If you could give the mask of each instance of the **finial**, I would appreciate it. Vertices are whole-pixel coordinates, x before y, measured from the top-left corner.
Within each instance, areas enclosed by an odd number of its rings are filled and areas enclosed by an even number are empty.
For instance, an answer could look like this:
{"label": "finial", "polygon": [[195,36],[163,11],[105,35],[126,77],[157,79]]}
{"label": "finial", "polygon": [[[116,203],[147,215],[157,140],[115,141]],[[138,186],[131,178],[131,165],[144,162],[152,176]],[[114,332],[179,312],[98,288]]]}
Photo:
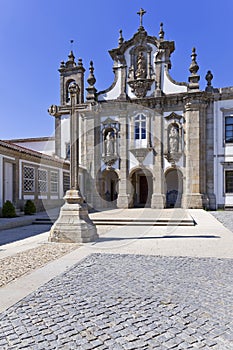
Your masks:
{"label": "finial", "polygon": [[78,61],[78,65],[79,67],[83,67],[82,58],[79,58]]}
{"label": "finial", "polygon": [[211,86],[212,78],[213,80],[213,75],[209,69],[205,77],[205,78],[207,81],[207,86]]}
{"label": "finial", "polygon": [[160,29],[159,36],[160,39],[164,39],[164,33],[165,35],[163,28],[163,24],[161,21],[160,25]]}
{"label": "finial", "polygon": [[192,75],[195,75],[199,69],[199,67],[196,61],[197,53],[196,55],[196,50],[195,46],[192,50],[192,52],[191,56],[192,60],[189,70]]}
{"label": "finial", "polygon": [[61,61],[60,65],[60,69],[61,69],[65,68],[65,62],[63,61]]}
{"label": "finial", "polygon": [[96,81],[94,74],[94,70],[93,61],[90,61],[90,65],[89,70],[90,73],[88,78],[87,81],[88,82],[90,87],[93,87]]}
{"label": "finial", "polygon": [[141,8],[138,13],[137,11],[137,13],[140,17],[140,28],[143,28],[143,22],[142,24],[143,20],[143,17],[146,12],[145,10]]}
{"label": "finial", "polygon": [[72,50],[71,50],[68,56],[70,62],[74,62],[75,57]]}
{"label": "finial", "polygon": [[97,91],[94,85],[96,81],[96,79],[94,75],[94,70],[93,61],[90,61],[89,72],[90,72],[87,81],[89,85],[87,89],[86,87],[87,93],[88,91],[86,98],[89,101],[95,101],[96,99],[96,91]]}
{"label": "finial", "polygon": [[122,35],[122,30],[119,30],[120,36],[119,35],[119,40],[118,41],[120,47],[121,45],[124,41],[124,39]]}
{"label": "finial", "polygon": [[193,47],[191,56],[192,60],[191,65],[190,64],[189,70],[191,74],[189,77],[189,89],[194,90],[199,90],[199,83],[200,77],[197,73],[199,69],[199,67],[196,61],[197,54],[196,53],[196,49],[194,48]]}
{"label": "finial", "polygon": [[213,75],[211,71],[209,69],[205,77],[205,78],[207,82],[207,86],[205,90],[205,91],[210,92],[212,92],[214,90],[212,84]]}

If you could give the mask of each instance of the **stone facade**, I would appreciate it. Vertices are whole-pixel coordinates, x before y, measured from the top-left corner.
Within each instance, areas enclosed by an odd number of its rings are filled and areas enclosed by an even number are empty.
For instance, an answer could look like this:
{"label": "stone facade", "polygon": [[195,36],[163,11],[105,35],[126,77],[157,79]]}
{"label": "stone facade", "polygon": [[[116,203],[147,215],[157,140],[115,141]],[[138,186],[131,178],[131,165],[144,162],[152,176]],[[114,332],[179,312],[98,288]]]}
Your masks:
{"label": "stone facade", "polygon": [[[79,144],[79,163],[85,170],[83,181],[83,196],[90,207],[97,209],[109,207],[124,208],[142,206],[155,208],[174,207],[215,209],[220,206],[233,206],[233,141],[226,140],[226,134],[233,132],[233,88],[215,89],[212,85],[213,74],[208,70],[206,77],[207,85],[204,91],[200,90],[196,49],[192,49],[188,81],[181,83],[175,81],[170,77],[171,56],[175,49],[174,41],[166,41],[163,27],[161,23],[158,37],[150,36],[142,25],[143,12],[139,12],[141,25],[131,39],[125,41],[121,30],[117,48],[110,50],[110,55],[113,60],[114,82],[107,90],[96,92],[93,61],[90,65],[85,98],[84,79],[85,70],[80,58],[77,64],[72,50],[66,62],[62,62],[60,68],[60,106],[52,105],[48,112],[55,117],[56,129],[55,133],[56,153],[60,158],[67,158],[70,139],[69,128],[71,109],[69,86],[75,82],[78,86],[76,103],[73,107],[79,121],[79,130],[75,133]],[[226,119],[229,125],[224,125]],[[222,132],[219,136],[220,125]]]}

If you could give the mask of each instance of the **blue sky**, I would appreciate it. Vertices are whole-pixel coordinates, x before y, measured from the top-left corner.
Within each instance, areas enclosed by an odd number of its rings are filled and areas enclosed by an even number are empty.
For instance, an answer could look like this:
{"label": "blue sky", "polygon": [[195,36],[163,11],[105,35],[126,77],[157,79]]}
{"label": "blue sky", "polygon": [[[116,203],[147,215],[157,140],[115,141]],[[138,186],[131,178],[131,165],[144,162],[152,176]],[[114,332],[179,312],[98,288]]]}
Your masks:
{"label": "blue sky", "polygon": [[187,81],[189,73],[188,69],[191,61],[190,55],[194,45],[198,55],[197,60],[200,67],[201,87],[205,87],[206,82],[204,78],[206,73],[210,69],[214,73],[213,86],[218,87],[233,86],[233,50],[232,43],[233,31],[232,27],[233,7],[233,0],[198,0],[194,1],[180,0],[119,0],[115,1],[107,0],[68,0],[0,0],[0,93],[1,103],[0,118],[1,124],[0,139],[49,136],[53,133],[54,121],[52,117],[48,115],[47,110],[51,104],[59,104],[59,76],[58,69],[61,61],[66,59],[71,47],[70,40],[74,40],[73,49],[76,59],[82,57],[86,71],[86,79],[88,75],[89,60],[94,61],[97,90],[103,90],[110,86],[113,80],[112,61],[107,51],[118,46],[119,29],[122,29],[125,40],[130,39],[137,30],[139,25],[139,18],[136,13],[142,6],[147,12],[144,17],[143,24],[149,35],[158,36],[160,22],[164,22],[165,39],[175,41],[176,49],[171,58],[172,62],[171,76],[178,81]]}

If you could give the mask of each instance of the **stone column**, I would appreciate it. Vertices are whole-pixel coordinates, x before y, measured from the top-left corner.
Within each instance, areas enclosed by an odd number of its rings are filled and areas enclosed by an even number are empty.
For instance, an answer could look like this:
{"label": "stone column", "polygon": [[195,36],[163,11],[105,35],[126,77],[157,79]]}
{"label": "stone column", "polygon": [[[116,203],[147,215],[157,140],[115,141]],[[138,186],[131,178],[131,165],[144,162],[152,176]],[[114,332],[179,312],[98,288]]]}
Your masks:
{"label": "stone column", "polygon": [[56,116],[55,119],[55,154],[59,157],[61,157],[61,116]]}
{"label": "stone column", "polygon": [[49,241],[55,242],[78,243],[85,243],[98,239],[96,228],[88,215],[87,205],[84,202],[79,190],[79,183],[78,179],[79,171],[79,114],[75,109],[77,98],[79,91],[77,84],[70,84],[69,90],[71,97],[70,133],[70,170],[71,186],[70,190],[66,192],[64,205],[61,209],[59,217],[52,227],[50,232]]}
{"label": "stone column", "polygon": [[216,197],[214,193],[214,160],[213,162],[214,156],[214,102],[213,98],[211,98],[207,109],[206,130],[206,165],[207,163],[206,170],[206,179],[207,199],[208,203],[207,204],[207,208],[213,210],[217,209],[216,208]]}
{"label": "stone column", "polygon": [[163,158],[163,144],[162,140],[163,120],[162,112],[156,112],[153,118],[153,126],[152,145],[154,146],[155,158],[154,156],[153,175],[153,192],[151,200],[151,208],[158,209],[163,209],[165,205],[164,184]]}
{"label": "stone column", "polygon": [[120,157],[120,164],[119,185],[119,191],[117,201],[117,207],[120,208],[128,208],[129,206],[128,182],[129,181],[128,164],[128,156],[129,158],[128,151],[128,132],[127,113],[122,113],[119,117],[120,131],[120,147],[119,151]]}
{"label": "stone column", "polygon": [[184,114],[186,122],[185,131],[185,151],[186,161],[185,176],[186,178],[182,203],[183,208],[203,208],[206,204],[206,132],[206,110],[207,104],[205,100],[202,96],[194,96],[195,97],[188,96],[185,101],[185,107]]}

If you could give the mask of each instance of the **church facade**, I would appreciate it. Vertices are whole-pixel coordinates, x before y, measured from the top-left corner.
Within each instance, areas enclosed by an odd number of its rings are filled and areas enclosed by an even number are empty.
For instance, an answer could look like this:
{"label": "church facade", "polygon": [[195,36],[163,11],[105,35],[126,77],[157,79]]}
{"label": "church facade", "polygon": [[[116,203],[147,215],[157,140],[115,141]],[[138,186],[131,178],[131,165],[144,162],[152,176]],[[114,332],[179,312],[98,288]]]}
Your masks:
{"label": "church facade", "polygon": [[[52,105],[48,111],[55,119],[55,153],[60,158],[69,159],[70,141],[70,133],[74,132],[77,137],[79,148],[79,163],[82,170],[79,175],[80,189],[84,198],[90,207],[97,209],[106,208],[125,208],[136,207],[169,208],[174,207],[215,209],[219,207],[233,207],[233,87],[216,89],[212,85],[213,74],[208,70],[205,78],[207,83],[205,90],[200,90],[196,49],[192,49],[188,81],[180,83],[170,77],[171,57],[175,49],[174,41],[166,41],[162,23],[157,37],[149,35],[142,24],[143,10],[140,14],[140,27],[130,40],[124,40],[121,30],[117,48],[108,51],[113,61],[114,81],[110,87],[103,91],[96,91],[93,62],[90,62],[89,73],[87,80],[88,86],[84,87],[85,69],[80,58],[77,63],[71,50],[67,62],[60,62],[60,106]],[[70,112],[75,113],[78,120],[78,130],[70,130]],[[78,88],[75,104],[71,103],[70,92],[75,82]]]}

